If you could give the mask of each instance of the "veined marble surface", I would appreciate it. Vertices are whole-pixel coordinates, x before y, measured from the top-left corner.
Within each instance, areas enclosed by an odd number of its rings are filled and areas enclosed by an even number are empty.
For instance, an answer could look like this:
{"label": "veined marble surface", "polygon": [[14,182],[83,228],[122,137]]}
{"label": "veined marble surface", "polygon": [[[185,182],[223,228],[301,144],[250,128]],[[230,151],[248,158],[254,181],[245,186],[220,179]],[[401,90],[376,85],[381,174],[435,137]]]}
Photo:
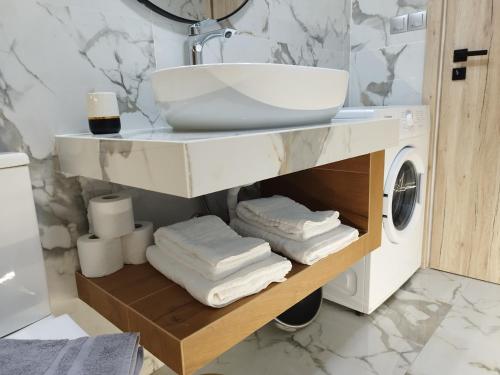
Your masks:
{"label": "veined marble surface", "polygon": [[420,30],[390,35],[390,18],[423,10],[427,8],[427,0],[377,0],[352,0],[352,7],[350,79],[349,106],[360,106],[414,104],[421,104],[425,53],[425,42],[426,30]]}
{"label": "veined marble surface", "polygon": [[189,198],[247,184],[392,147],[396,145],[399,138],[399,119],[377,119],[360,121],[338,121],[328,124],[316,126],[235,132],[189,133],[172,132],[169,128],[128,132],[109,136],[77,135],[57,136],[56,147],[60,160],[61,171],[66,174],[82,176]]}
{"label": "veined marble surface", "polygon": [[[282,332],[270,324],[261,329],[196,373],[197,375],[210,374],[233,375],[436,375],[496,375],[500,371],[500,286],[434,270],[427,269],[418,271],[407,284],[370,316],[358,316],[354,312],[332,303],[325,302],[317,319],[313,324],[293,334]],[[174,375],[171,370],[165,366],[153,375]]]}
{"label": "veined marble surface", "polygon": [[425,375],[429,374],[452,375],[495,375],[500,374],[500,285],[493,284],[456,275],[430,270],[421,271],[407,286],[407,289],[451,304],[451,309],[434,334],[427,343],[417,359],[412,365],[408,375]]}

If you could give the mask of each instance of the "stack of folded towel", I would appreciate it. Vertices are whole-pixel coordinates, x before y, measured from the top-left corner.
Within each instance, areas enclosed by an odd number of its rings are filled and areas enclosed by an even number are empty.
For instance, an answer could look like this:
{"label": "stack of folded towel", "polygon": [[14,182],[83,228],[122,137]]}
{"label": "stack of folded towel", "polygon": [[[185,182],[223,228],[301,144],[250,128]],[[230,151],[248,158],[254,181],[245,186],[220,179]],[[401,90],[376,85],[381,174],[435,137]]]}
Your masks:
{"label": "stack of folded towel", "polygon": [[271,252],[270,245],[263,240],[256,238],[241,237],[218,217],[210,215],[193,219],[158,229],[154,235],[156,245],[148,248],[146,255],[149,263],[168,278],[185,288],[192,296],[202,303],[214,307],[223,307],[238,299],[258,292],[264,289],[273,282],[282,282],[292,266],[289,260]]}
{"label": "stack of folded towel", "polygon": [[231,225],[240,235],[262,238],[269,242],[274,250],[300,263],[310,265],[331,254],[339,251],[359,238],[359,233],[356,229],[342,224],[339,219],[339,213],[335,211],[325,211],[315,212],[287,197],[276,195],[276,196],[240,202],[236,209],[236,217],[232,218]]}

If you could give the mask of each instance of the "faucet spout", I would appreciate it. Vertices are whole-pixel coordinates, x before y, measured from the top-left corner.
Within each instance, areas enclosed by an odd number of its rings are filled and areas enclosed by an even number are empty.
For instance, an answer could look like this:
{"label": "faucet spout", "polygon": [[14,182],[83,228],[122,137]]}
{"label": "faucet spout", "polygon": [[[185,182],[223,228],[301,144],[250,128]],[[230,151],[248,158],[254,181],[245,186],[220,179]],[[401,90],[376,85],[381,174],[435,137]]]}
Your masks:
{"label": "faucet spout", "polygon": [[223,38],[230,39],[237,31],[231,28],[224,28],[203,32],[203,27],[216,25],[218,21],[212,20],[205,20],[190,26],[190,32],[188,38],[188,47],[191,65],[203,64],[203,48],[208,41],[215,38]]}

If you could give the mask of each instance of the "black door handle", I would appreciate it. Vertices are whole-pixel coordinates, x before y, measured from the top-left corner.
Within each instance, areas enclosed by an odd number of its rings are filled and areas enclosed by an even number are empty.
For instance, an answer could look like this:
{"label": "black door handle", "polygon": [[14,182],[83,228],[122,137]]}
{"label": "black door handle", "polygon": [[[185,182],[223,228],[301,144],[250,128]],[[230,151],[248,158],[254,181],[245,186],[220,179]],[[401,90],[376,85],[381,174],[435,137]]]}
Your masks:
{"label": "black door handle", "polygon": [[476,50],[470,51],[467,49],[458,49],[454,51],[453,61],[454,63],[459,62],[463,62],[467,61],[469,56],[481,56],[486,55],[488,54],[488,50]]}

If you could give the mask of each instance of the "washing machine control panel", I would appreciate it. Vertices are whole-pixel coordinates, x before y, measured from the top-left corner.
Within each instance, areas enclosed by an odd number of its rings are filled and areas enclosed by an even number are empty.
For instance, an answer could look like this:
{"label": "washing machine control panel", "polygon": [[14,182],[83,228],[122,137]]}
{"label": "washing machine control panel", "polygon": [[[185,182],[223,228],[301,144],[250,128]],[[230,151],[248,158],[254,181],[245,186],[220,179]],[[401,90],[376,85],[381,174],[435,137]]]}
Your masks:
{"label": "washing machine control panel", "polygon": [[414,125],[414,116],[412,111],[410,110],[406,110],[404,114],[404,119],[402,120],[406,122],[406,127],[409,128],[413,127]]}
{"label": "washing machine control panel", "polygon": [[429,131],[430,125],[430,118],[428,106],[388,106],[386,107],[371,107],[374,111],[376,115],[375,117],[382,118],[396,118],[400,119],[400,139],[404,139],[409,138],[423,134]]}
{"label": "washing machine control panel", "polygon": [[400,120],[400,139],[405,139],[425,134],[430,130],[430,121],[429,108],[426,106],[410,106],[389,106],[367,107],[346,107],[340,110],[335,119],[346,120],[374,119],[379,118],[395,118]]}

